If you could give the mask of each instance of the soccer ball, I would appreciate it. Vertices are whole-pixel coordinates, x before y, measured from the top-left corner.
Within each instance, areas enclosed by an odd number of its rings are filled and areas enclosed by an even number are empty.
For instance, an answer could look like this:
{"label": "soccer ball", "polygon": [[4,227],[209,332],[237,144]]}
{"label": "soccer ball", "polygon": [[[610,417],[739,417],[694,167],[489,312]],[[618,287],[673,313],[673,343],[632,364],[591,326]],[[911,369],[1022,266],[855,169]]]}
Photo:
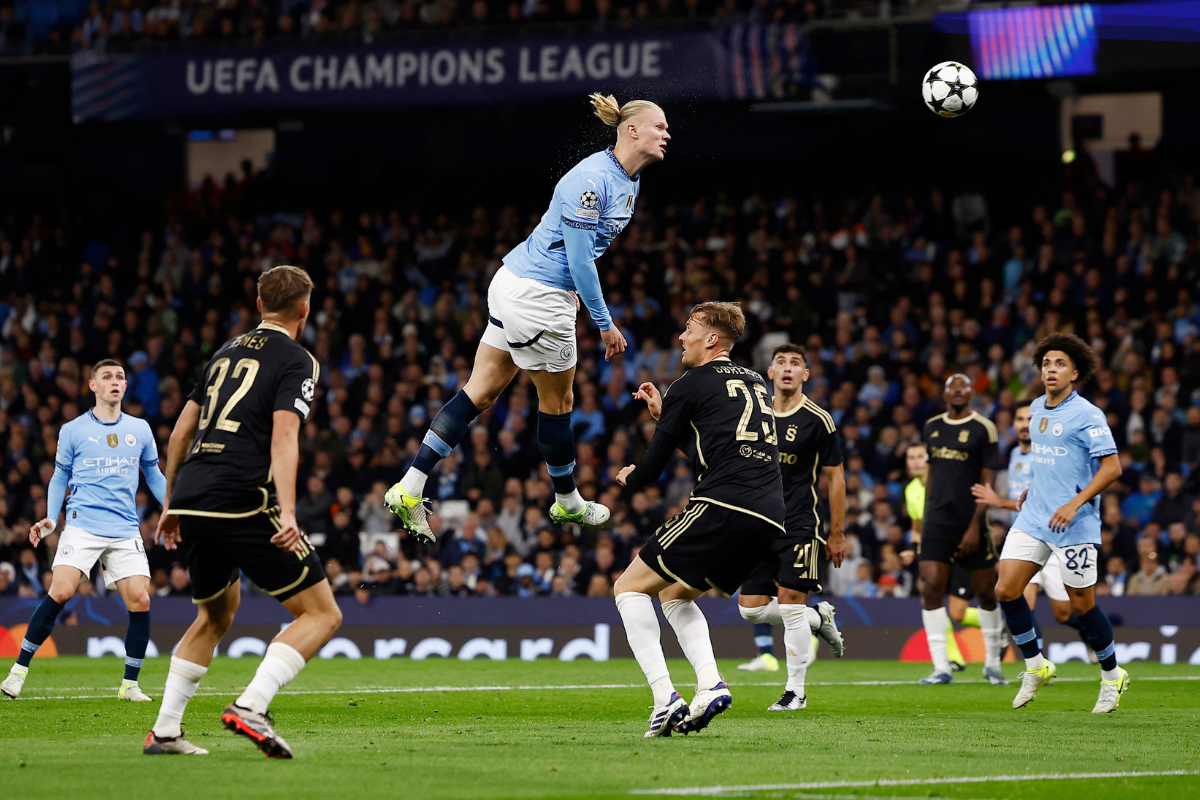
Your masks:
{"label": "soccer ball", "polygon": [[969,111],[977,102],[979,93],[977,78],[971,69],[964,65],[953,61],[948,61],[936,65],[927,72],[923,80],[922,91],[924,102],[931,111],[943,117],[957,117]]}

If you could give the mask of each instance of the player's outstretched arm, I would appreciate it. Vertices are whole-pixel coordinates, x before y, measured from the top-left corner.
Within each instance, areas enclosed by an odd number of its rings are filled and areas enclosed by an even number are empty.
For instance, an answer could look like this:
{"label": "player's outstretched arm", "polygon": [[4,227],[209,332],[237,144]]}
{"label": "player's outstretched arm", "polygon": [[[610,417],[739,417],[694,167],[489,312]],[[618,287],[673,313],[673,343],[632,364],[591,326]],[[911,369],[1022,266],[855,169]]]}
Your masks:
{"label": "player's outstretched arm", "polygon": [[827,555],[833,562],[835,567],[841,567],[846,553],[846,542],[844,537],[846,500],[846,486],[843,464],[822,468],[827,479],[831,515],[829,539],[826,544]]}
{"label": "player's outstretched arm", "polygon": [[179,523],[178,516],[169,514],[169,502],[176,476],[186,457],[188,449],[196,434],[199,422],[200,406],[193,400],[189,399],[182,410],[168,441],[165,477],[166,485],[162,504],[163,510],[155,536],[155,542],[163,544],[166,549],[171,550],[176,549],[179,535]]}
{"label": "player's outstretched arm", "polygon": [[1019,500],[1000,498],[990,484],[974,484],[971,489],[972,494],[977,501],[989,507],[1005,509],[1013,511],[1019,511]]}
{"label": "player's outstretched arm", "polygon": [[648,409],[654,419],[658,420],[661,415],[662,409],[662,396],[656,386],[650,382],[644,382],[639,386],[638,391],[633,394],[633,398],[645,401]]}
{"label": "player's outstretched arm", "polygon": [[619,485],[638,490],[658,480],[679,443],[677,437],[658,428],[640,464],[627,466],[618,473],[616,480]]}
{"label": "player's outstretched arm", "polygon": [[1079,509],[1103,491],[1121,476],[1122,472],[1118,455],[1114,453],[1100,458],[1100,466],[1090,482],[1069,502],[1054,512],[1049,521],[1049,527],[1056,532],[1065,531]]}
{"label": "player's outstretched arm", "polygon": [[296,499],[296,483],[299,455],[298,440],[301,418],[290,409],[274,411],[271,447],[271,467],[280,513],[280,529],[270,540],[279,548],[295,552],[302,547],[301,534],[295,517]]}

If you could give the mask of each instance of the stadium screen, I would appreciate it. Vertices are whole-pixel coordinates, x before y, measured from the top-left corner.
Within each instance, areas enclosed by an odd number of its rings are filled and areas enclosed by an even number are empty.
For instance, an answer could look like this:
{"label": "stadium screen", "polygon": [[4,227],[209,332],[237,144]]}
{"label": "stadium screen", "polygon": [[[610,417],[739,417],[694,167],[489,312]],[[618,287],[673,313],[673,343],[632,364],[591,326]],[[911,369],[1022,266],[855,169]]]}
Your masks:
{"label": "stadium screen", "polygon": [[1096,28],[1096,15],[1092,4],[970,11],[967,16],[976,72],[984,79],[1011,79],[1090,75],[1096,72],[1095,58],[1099,43]]}

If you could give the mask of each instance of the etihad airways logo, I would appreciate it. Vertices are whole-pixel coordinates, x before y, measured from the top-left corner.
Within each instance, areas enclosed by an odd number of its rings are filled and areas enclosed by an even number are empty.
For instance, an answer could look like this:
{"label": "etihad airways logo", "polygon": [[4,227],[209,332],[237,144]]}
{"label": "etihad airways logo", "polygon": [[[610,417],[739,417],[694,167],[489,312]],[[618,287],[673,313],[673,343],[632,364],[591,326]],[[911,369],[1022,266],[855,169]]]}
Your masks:
{"label": "etihad airways logo", "polygon": [[1068,448],[1058,445],[1045,445],[1034,442],[1032,445],[1032,450],[1034,454],[1041,455],[1065,457],[1069,454]]}

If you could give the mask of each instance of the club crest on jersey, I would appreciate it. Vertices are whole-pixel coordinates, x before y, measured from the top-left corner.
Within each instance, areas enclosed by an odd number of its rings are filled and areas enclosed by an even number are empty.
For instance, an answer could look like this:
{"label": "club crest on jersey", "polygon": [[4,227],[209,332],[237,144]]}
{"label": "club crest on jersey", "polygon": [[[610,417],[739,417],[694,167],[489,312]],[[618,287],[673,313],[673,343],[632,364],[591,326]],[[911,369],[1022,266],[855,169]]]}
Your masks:
{"label": "club crest on jersey", "polygon": [[1039,433],[1045,433],[1048,427],[1048,418],[1042,418],[1039,423]]}
{"label": "club crest on jersey", "polygon": [[570,343],[562,347],[559,353],[560,361],[567,361],[573,356],[573,347]]}
{"label": "club crest on jersey", "polygon": [[69,557],[73,553],[74,549],[72,545],[65,545],[60,548],[59,552],[65,557]]}
{"label": "club crest on jersey", "polygon": [[582,192],[580,199],[580,205],[586,209],[595,209],[599,203],[599,196],[597,192],[589,189]]}
{"label": "club crest on jersey", "polygon": [[134,447],[137,445],[137,441],[136,436],[130,433],[125,435],[124,439],[125,443],[129,447]]}
{"label": "club crest on jersey", "polygon": [[115,434],[109,434],[107,437],[107,442],[110,448],[116,448],[118,445],[118,436]]}
{"label": "club crest on jersey", "polygon": [[1063,431],[1063,425],[1060,423],[1055,423],[1052,429],[1052,434],[1057,437],[1062,435]]}
{"label": "club crest on jersey", "polygon": [[959,432],[958,441],[961,443],[966,443],[969,438],[969,431],[965,430]]}

